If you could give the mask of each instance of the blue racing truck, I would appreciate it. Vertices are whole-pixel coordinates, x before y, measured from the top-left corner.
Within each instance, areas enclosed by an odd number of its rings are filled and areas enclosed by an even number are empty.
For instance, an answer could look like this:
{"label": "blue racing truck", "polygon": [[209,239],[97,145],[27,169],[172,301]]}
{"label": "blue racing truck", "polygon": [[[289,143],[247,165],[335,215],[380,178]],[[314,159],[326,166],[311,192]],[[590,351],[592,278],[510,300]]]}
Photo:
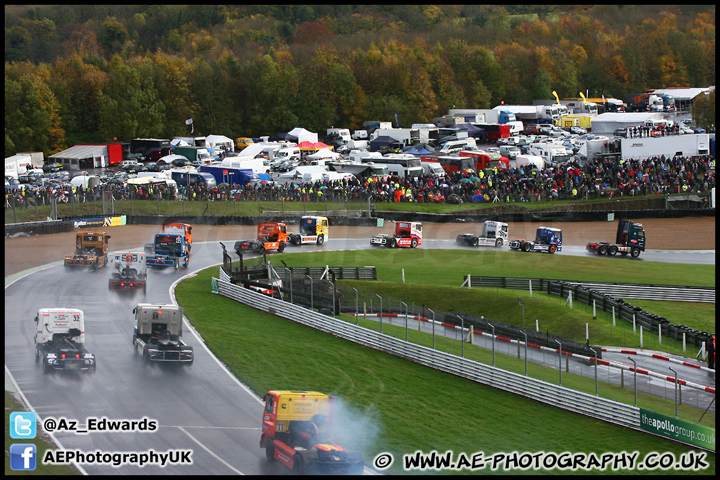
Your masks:
{"label": "blue racing truck", "polygon": [[153,245],[153,256],[147,255],[147,266],[166,267],[173,267],[178,270],[179,266],[188,267],[190,252],[190,248],[184,234],[175,234],[157,233]]}
{"label": "blue racing truck", "polygon": [[534,241],[519,239],[513,240],[509,242],[509,247],[514,250],[520,250],[526,252],[546,252],[550,254],[562,251],[562,230],[548,227],[538,227]]}

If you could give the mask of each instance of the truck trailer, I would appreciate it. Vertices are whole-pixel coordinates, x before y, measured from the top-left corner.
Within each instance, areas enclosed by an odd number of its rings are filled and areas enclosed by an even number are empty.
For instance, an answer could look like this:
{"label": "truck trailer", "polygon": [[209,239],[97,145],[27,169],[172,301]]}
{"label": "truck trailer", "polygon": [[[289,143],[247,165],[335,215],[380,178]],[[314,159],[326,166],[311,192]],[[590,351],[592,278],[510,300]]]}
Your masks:
{"label": "truck trailer", "polygon": [[40,308],[34,320],[36,324],[35,347],[35,355],[36,363],[41,364],[44,375],[53,371],[73,371],[95,373],[96,367],[95,356],[87,351],[84,346],[85,335],[84,314],[82,310],[67,308]]}
{"label": "truck trailer", "polygon": [[268,462],[278,461],[298,475],[311,474],[317,475],[328,474],[339,474],[362,475],[364,468],[364,458],[361,452],[348,450],[334,443],[330,438],[332,434],[334,415],[334,397],[317,392],[277,390],[268,392],[265,396],[260,447],[265,449]]}
{"label": "truck trailer", "polygon": [[618,252],[623,256],[627,256],[628,252],[634,258],[639,257],[640,253],[645,251],[645,233],[642,224],[625,220],[620,220],[618,224],[615,243],[603,242],[591,242],[586,245],[587,251],[601,255],[606,255],[615,256]]}
{"label": "truck trailer", "polygon": [[145,362],[175,362],[187,364],[192,364],[194,360],[193,347],[186,344],[182,339],[183,310],[181,306],[140,303],[133,310],[136,324],[132,339],[133,347],[137,355],[141,356]]}

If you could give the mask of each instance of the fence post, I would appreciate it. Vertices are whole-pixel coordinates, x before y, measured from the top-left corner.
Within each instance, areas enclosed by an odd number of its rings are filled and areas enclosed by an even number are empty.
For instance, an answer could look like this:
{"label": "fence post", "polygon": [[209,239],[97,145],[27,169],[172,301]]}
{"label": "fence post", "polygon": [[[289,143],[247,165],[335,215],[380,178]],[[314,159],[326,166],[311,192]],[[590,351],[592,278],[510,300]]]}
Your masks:
{"label": "fence post", "polygon": [[662,325],[660,324],[658,324],[658,337],[659,345],[663,344],[662,343]]}
{"label": "fence post", "polygon": [[559,385],[562,386],[562,347],[561,342],[560,342],[556,339],[553,340],[557,343],[558,343],[559,347],[558,352],[559,350],[559,381]]}
{"label": "fence post", "polygon": [[488,322],[488,326],[490,326],[492,330],[492,337],[493,335],[492,342],[493,364],[493,367],[495,367],[495,330],[493,325],[489,323]]}
{"label": "fence post", "polygon": [[615,306],[612,306],[612,317],[613,327],[617,326],[616,325],[615,318]]}
{"label": "fence post", "polygon": [[637,334],[636,333],[636,317],[634,313],[633,314],[633,335]]}
{"label": "fence post", "polygon": [[641,324],[640,329],[640,348],[643,348],[643,328]]}
{"label": "fence post", "polygon": [[428,308],[428,309],[432,314],[432,331],[433,345],[433,349],[435,349],[435,312],[432,310]]}
{"label": "fence post", "polygon": [[682,335],[683,353],[684,355],[686,352],[686,332],[683,332]]}

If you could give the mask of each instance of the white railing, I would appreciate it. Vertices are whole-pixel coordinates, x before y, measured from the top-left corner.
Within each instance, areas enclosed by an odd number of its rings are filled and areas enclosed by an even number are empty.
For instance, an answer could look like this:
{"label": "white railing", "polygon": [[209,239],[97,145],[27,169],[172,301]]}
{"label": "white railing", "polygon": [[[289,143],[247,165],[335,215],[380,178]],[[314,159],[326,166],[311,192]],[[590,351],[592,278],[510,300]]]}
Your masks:
{"label": "white railing", "polygon": [[639,408],[539,380],[490,366],[468,359],[396,338],[319,313],[301,306],[295,305],[231,283],[228,276],[220,268],[220,279],[215,279],[218,294],[265,312],[308,326],[346,340],[413,361],[419,364],[534,400],[538,402],[637,430],[641,430]]}

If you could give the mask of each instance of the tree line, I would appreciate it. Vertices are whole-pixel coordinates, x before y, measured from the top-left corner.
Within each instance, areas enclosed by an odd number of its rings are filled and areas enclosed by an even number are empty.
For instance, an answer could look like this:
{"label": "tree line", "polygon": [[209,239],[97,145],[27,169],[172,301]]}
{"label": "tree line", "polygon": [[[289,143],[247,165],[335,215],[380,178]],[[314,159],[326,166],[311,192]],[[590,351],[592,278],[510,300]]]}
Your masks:
{"label": "tree line", "polygon": [[491,108],[499,104],[528,104],[534,99],[553,99],[553,90],[562,98],[583,94],[619,98],[651,88],[711,86],[715,81],[715,6],[594,6],[362,5],[255,5],[149,5],[39,6],[5,5],[5,156],[23,151],[43,151],[47,156],[77,143],[128,141],[138,137],[170,138],[191,133],[185,120],[193,118],[193,135],[221,134],[229,137],[271,135],[300,126],[322,134],[331,126],[358,129],[365,120],[394,121],[406,127],[413,123],[425,123],[453,108]]}

